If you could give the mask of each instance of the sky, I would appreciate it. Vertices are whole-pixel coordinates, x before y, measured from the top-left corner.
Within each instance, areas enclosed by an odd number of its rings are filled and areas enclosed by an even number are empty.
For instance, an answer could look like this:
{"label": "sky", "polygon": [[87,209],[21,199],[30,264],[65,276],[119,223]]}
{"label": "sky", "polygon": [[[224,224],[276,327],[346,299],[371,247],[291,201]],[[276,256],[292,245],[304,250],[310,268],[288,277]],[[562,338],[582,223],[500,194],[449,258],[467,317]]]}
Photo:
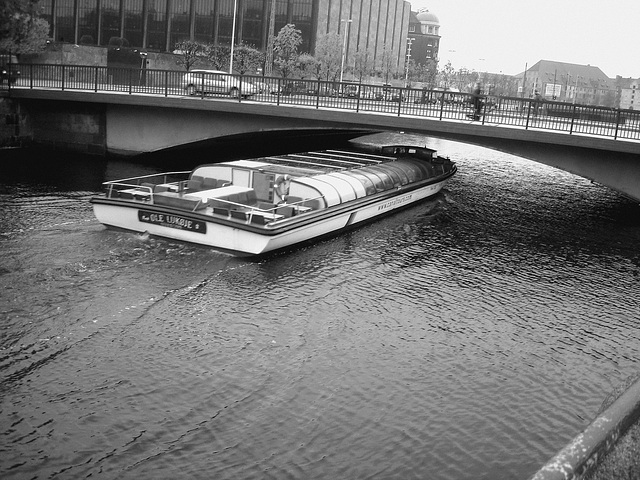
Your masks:
{"label": "sky", "polygon": [[439,54],[440,68],[450,60],[454,69],[465,68],[476,71],[514,75],[520,73],[540,60],[545,60],[596,66],[612,79],[617,76],[640,78],[640,0],[479,0],[410,0],[413,12],[426,7],[439,18],[441,40]]}

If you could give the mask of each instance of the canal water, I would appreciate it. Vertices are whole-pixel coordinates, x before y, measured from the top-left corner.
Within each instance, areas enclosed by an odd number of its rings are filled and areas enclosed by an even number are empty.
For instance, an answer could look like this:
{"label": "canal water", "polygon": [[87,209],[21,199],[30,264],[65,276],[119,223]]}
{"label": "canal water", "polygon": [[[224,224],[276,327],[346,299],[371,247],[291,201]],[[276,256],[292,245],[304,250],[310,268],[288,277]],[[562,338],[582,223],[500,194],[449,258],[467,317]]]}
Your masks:
{"label": "canal water", "polygon": [[[404,136],[434,148],[456,161],[460,170],[438,197],[356,230],[259,261],[235,258],[205,248],[104,228],[94,218],[89,201],[103,181],[163,170],[167,165],[47,153],[39,156],[4,151],[0,167],[0,263],[1,479],[177,479],[341,479],[518,480],[528,478],[594,418],[607,393],[639,369],[640,207],[634,202],[579,177],[498,152],[446,141]],[[374,141],[401,141],[395,134]]]}

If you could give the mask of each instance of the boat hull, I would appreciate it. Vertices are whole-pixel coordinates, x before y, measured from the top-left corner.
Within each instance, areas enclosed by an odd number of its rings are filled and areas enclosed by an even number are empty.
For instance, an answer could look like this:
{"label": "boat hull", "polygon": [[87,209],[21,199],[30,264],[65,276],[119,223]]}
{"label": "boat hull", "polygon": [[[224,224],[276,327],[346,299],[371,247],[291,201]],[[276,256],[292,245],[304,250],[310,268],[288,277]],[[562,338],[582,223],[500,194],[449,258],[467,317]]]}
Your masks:
{"label": "boat hull", "polygon": [[141,205],[101,198],[92,199],[95,216],[103,224],[107,226],[202,245],[239,255],[258,255],[282,249],[341,231],[372,220],[436,195],[446,184],[453,172],[451,174],[418,186],[414,185],[409,188],[401,188],[312,213],[273,222],[265,227],[256,227],[247,222],[239,222],[229,219],[216,218],[204,213],[192,212],[154,205]]}

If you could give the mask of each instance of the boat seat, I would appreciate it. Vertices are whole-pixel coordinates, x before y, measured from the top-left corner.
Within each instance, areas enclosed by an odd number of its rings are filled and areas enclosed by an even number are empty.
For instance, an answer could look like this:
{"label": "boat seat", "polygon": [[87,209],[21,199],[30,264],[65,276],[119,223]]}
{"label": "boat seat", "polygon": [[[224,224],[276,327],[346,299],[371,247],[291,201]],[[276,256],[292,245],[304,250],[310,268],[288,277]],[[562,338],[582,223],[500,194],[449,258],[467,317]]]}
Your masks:
{"label": "boat seat", "polygon": [[202,178],[200,177],[195,177],[187,181],[186,188],[190,191],[199,191],[203,189],[203,181],[196,178]]}
{"label": "boat seat", "polygon": [[213,207],[213,213],[219,215],[221,215],[227,217],[229,216],[229,209],[220,207]]}
{"label": "boat seat", "polygon": [[218,180],[214,178],[206,177],[204,177],[202,182],[202,186],[203,190],[207,190],[211,189],[219,187],[218,186]]}
{"label": "boat seat", "polygon": [[198,196],[181,195],[176,193],[166,192],[154,193],[154,204],[168,206],[178,208],[185,210],[196,211],[194,210],[205,208],[206,206]]}
{"label": "boat seat", "polygon": [[280,206],[276,209],[275,213],[282,215],[286,218],[293,217],[296,213],[295,208],[292,206]]}
{"label": "boat seat", "polygon": [[252,224],[261,225],[259,226],[263,226],[271,220],[269,220],[263,216],[258,214],[254,214],[256,215],[251,215],[250,220]]}
{"label": "boat seat", "polygon": [[230,210],[230,214],[232,218],[244,221],[247,221],[247,212],[243,211],[235,210]]}
{"label": "boat seat", "polygon": [[257,201],[256,205],[258,209],[263,210],[269,211],[275,209],[276,205],[272,203],[266,202]]}
{"label": "boat seat", "polygon": [[169,186],[165,185],[156,185],[154,188],[154,193],[168,192],[170,190]]}

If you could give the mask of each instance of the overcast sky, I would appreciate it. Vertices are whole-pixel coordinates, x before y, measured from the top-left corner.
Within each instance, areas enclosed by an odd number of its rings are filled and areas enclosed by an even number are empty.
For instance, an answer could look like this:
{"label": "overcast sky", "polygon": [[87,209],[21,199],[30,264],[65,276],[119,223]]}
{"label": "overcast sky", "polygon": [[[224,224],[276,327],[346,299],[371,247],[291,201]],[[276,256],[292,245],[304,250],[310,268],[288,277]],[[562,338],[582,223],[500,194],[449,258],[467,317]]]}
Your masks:
{"label": "overcast sky", "polygon": [[473,70],[514,75],[523,71],[526,63],[530,67],[540,60],[546,60],[597,66],[608,76],[613,78],[617,76],[640,78],[640,0],[531,0],[409,0],[414,11],[426,7],[437,16],[440,22],[441,41],[439,55],[441,68],[449,59],[456,70],[463,67]]}

